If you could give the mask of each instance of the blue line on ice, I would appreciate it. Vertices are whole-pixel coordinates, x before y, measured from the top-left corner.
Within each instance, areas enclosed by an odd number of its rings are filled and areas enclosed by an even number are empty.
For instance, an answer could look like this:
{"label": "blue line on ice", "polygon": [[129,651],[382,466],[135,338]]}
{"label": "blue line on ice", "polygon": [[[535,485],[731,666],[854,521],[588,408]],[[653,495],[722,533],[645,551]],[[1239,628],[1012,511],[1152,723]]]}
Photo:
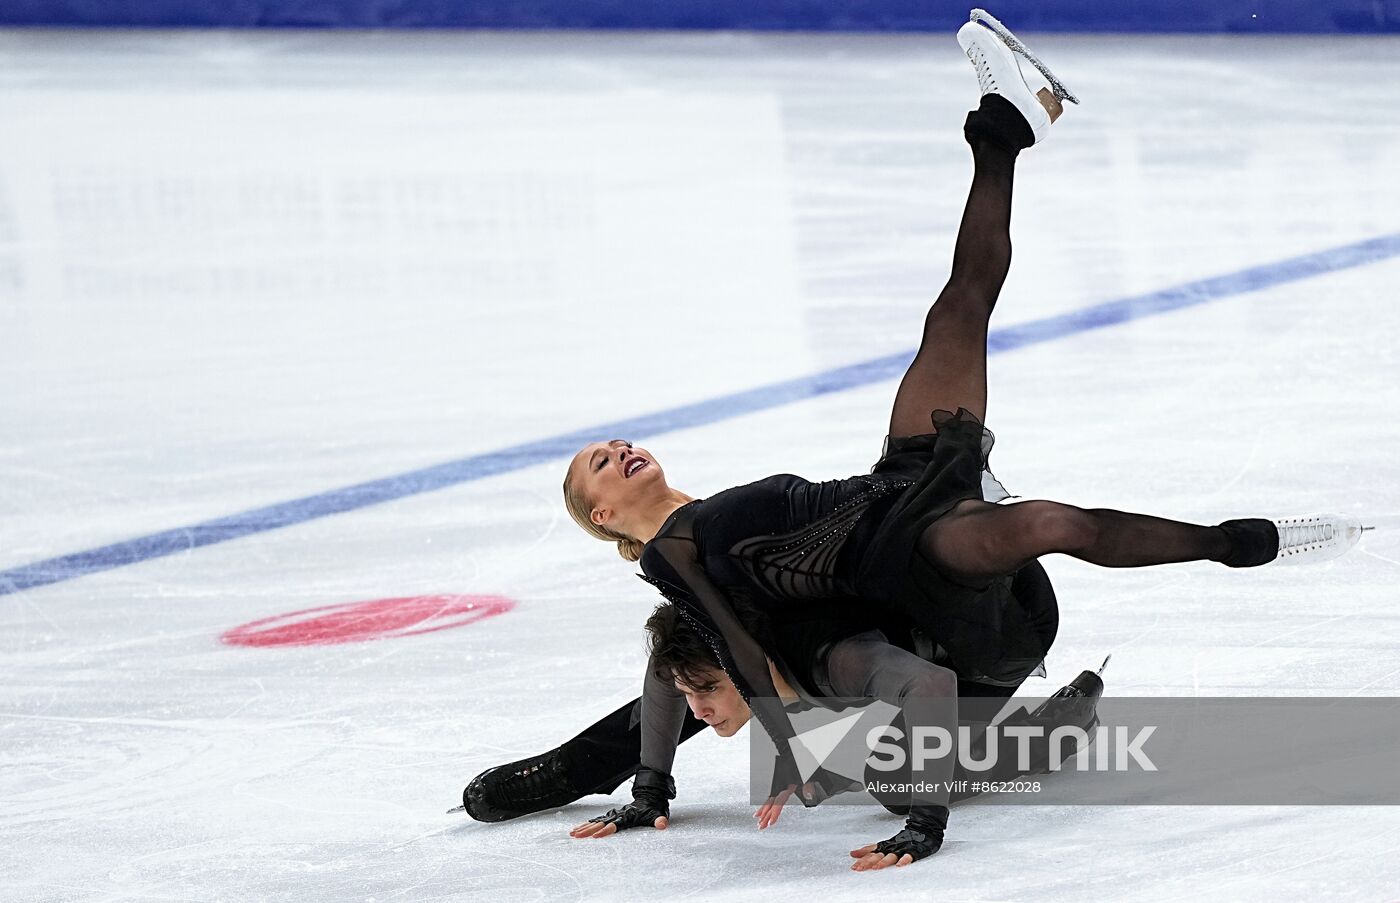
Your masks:
{"label": "blue line on ice", "polygon": [[[583,445],[598,438],[623,435],[639,439],[711,423],[900,376],[912,358],[912,350],[669,409],[546,438],[264,507],[0,571],[0,596],[11,594],[119,567],[525,468],[550,460],[568,458]],[[998,353],[1400,256],[1400,232],[1237,271],[993,331],[989,337],[989,352]]]}

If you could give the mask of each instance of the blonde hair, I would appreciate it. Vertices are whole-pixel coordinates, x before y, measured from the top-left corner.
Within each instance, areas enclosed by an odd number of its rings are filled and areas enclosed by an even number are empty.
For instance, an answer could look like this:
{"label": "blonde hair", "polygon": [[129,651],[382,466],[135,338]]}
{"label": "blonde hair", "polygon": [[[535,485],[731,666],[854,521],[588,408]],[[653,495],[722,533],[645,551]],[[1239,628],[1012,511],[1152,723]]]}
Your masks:
{"label": "blonde hair", "polygon": [[576,523],[586,532],[597,539],[614,542],[621,557],[630,562],[639,561],[645,545],[642,541],[605,526],[596,524],[591,520],[592,502],[573,486],[573,471],[572,464],[566,472],[563,484],[563,490],[566,509]]}

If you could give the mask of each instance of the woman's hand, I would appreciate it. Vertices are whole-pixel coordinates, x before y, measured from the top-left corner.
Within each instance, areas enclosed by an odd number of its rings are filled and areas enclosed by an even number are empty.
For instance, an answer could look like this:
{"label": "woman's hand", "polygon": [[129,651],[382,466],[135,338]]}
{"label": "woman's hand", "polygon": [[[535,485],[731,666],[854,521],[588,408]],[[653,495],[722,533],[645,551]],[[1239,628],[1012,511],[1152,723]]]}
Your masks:
{"label": "woman's hand", "polygon": [[[755,812],[754,816],[758,821],[758,827],[761,831],[774,824],[778,821],[782,808],[787,801],[797,790],[797,785],[793,784],[767,799],[763,805]],[[805,792],[811,793],[811,786],[806,784]]]}

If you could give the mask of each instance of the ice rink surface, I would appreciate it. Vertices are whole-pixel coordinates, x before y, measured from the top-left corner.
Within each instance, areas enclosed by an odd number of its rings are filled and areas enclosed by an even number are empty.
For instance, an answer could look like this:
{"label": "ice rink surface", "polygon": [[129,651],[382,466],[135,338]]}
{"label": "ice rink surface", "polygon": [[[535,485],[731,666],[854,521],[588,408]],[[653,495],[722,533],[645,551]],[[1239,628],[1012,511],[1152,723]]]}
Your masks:
{"label": "ice rink surface", "polygon": [[[672,829],[576,842],[565,831],[626,794],[496,826],[444,814],[483,767],[551,747],[637,693],[644,658],[640,625],[658,598],[611,549],[576,530],[559,502],[565,454],[513,469],[513,447],[718,397],[719,419],[636,436],[694,496],[783,471],[821,480],[866,471],[878,455],[895,383],[891,377],[740,415],[733,393],[913,350],[927,305],[943,283],[971,164],[959,130],[977,85],[952,36],[5,32],[0,36],[0,588],[31,564],[462,459],[476,460],[453,486],[0,595],[0,899],[22,901],[871,899],[970,900],[1394,900],[1400,892],[1400,811],[1379,807],[959,807],[940,855],[906,870],[850,874],[846,850],[894,834],[900,820],[864,807],[794,811],[759,835],[746,802],[747,742],[702,735],[680,750]],[[1255,274],[1201,304],[994,355],[988,423],[999,436],[992,464],[1013,493],[1203,521],[1337,509],[1378,526],[1351,556],[1322,567],[1235,572],[1205,564],[1116,573],[1050,558],[1063,616],[1043,694],[1112,652],[1111,695],[1394,695],[1399,693],[1400,331],[1400,41],[1395,38],[1027,36],[1084,101],[1020,160],[1013,231],[1018,251],[993,324],[1000,330],[1244,270]],[[513,609],[451,628],[442,615],[375,641],[249,648],[220,640],[238,625],[351,602],[433,595],[506,598]],[[1313,275],[1281,262],[1319,253],[1336,267]]]}

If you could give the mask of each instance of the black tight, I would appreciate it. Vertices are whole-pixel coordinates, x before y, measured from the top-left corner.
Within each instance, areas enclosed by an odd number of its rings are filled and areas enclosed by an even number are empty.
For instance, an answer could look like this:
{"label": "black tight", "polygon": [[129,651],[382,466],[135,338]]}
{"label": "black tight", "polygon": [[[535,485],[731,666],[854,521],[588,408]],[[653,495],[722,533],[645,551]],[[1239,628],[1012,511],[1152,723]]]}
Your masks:
{"label": "black tight", "polygon": [[1222,560],[1231,553],[1232,541],[1223,530],[1108,509],[1085,509],[1049,501],[1031,501],[1000,506],[976,500],[966,501],[928,527],[919,539],[918,552],[950,580],[977,588],[1002,575],[1012,573],[1040,556],[1058,552],[1104,567],[1137,567],[1200,560]]}
{"label": "black tight", "polygon": [[987,403],[986,350],[989,320],[1011,263],[1010,219],[1015,156],[987,141],[973,141],[974,176],[959,229],[949,280],[926,315],[920,346],[896,393],[888,434],[894,437],[928,434],[931,428],[930,411],[937,409],[955,411],[962,406],[984,421]]}
{"label": "black tight", "polygon": [[[918,351],[896,394],[889,431],[892,438],[929,433],[931,411],[966,409],[985,422],[987,401],[986,358],[989,320],[1009,269],[1011,257],[1010,221],[1017,146],[1026,146],[1026,135],[1017,142],[1008,124],[1023,121],[1000,97],[990,96],[969,117],[965,133],[973,152],[974,175],[956,241],[950,278],[927,315]],[[1058,552],[1107,567],[1133,567],[1197,560],[1221,560],[1231,555],[1232,541],[1223,530],[1106,509],[1087,510],[1051,502],[1029,502],[1001,507],[970,500],[928,527],[918,541],[917,552],[946,577],[969,586],[983,586],[998,576],[1009,574],[1042,555]]]}

